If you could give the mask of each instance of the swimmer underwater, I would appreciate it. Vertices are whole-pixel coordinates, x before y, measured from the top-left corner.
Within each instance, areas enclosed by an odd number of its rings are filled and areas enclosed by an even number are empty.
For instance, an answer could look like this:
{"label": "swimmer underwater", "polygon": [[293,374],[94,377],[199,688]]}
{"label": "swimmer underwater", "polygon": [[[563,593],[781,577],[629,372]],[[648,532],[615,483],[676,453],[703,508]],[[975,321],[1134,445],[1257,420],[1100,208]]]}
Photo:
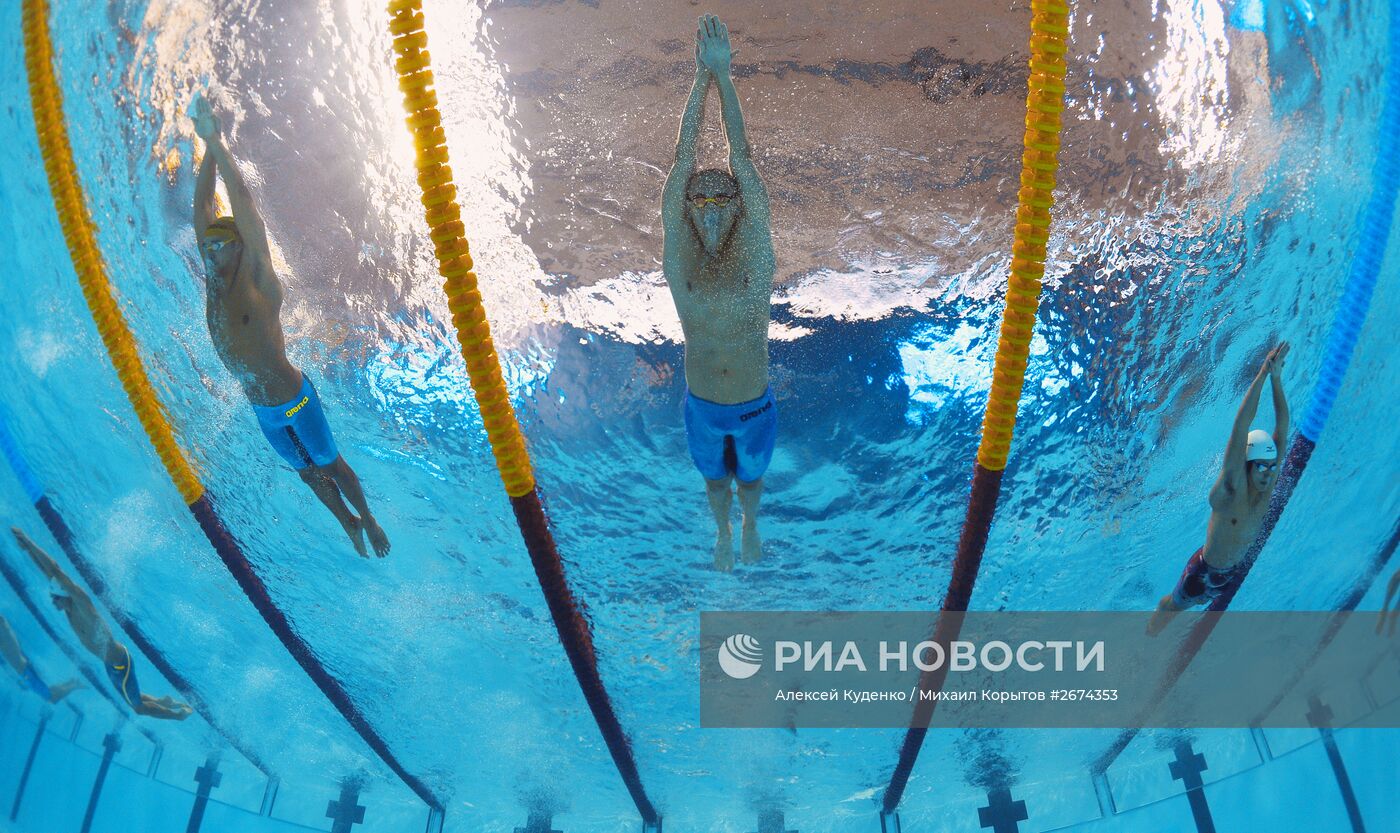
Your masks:
{"label": "swimmer underwater", "polygon": [[[707,498],[716,523],[715,567],[727,571],[733,568],[734,554],[730,522],[731,484],[736,484],[742,515],[740,555],[747,564],[758,561],[763,553],[757,522],[764,475],[771,461],[777,436],[777,409],[768,378],[768,331],[776,263],[772,244],[768,193],[752,161],[738,96],[730,73],[732,56],[727,27],[713,14],[701,17],[696,37],[696,77],[681,121],[674,162],[663,189],[662,214],[664,233],[663,271],[684,332],[686,389],[684,416],[689,454],[705,481]],[[718,88],[729,155],[729,169],[696,170],[698,137],[710,84]]]}
{"label": "swimmer underwater", "polygon": [[[219,121],[202,95],[196,97],[191,113],[196,132],[207,144],[198,172],[194,201],[194,227],[206,273],[206,320],[212,341],[223,364],[240,381],[268,444],[292,467],[339,522],[359,555],[368,557],[365,536],[378,557],[388,554],[390,542],[370,511],[358,477],[339,452],[311,378],[288,361],[279,313],[285,292],[273,267],[265,224],[231,154],[224,145]],[[224,179],[234,215],[218,216],[215,203],[216,173]]]}
{"label": "swimmer underwater", "polygon": [[[1163,597],[1147,628],[1150,635],[1160,632],[1176,613],[1193,606],[1212,602],[1234,578],[1236,565],[1258,535],[1276,485],[1289,427],[1289,410],[1281,379],[1284,360],[1289,352],[1289,344],[1284,341],[1270,351],[1253,379],[1233,423],[1221,471],[1208,496],[1211,509],[1205,544],[1191,556],[1173,592]],[[1270,382],[1276,422],[1272,433],[1251,428],[1266,379]]]}
{"label": "swimmer underwater", "polygon": [[51,686],[45,683],[23,651],[14,632],[6,619],[0,615],[0,654],[19,676],[21,685],[33,692],[49,703],[57,703],[74,690],[83,686],[76,678]]}
{"label": "swimmer underwater", "polygon": [[168,696],[157,698],[141,692],[130,653],[126,646],[116,640],[84,590],[62,571],[54,559],[17,528],[11,528],[15,538],[43,574],[59,585],[62,592],[51,594],[54,605],[65,614],[74,632],[84,647],[101,661],[109,679],[120,696],[136,714],[165,720],[185,720],[192,712],[191,707]]}

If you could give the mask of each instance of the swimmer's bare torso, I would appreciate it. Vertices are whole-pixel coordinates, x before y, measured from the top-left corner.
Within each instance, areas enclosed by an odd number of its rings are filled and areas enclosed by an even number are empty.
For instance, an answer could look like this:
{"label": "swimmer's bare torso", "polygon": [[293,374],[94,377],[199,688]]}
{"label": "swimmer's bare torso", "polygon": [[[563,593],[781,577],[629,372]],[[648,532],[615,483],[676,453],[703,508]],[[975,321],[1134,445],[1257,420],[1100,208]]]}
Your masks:
{"label": "swimmer's bare torso", "polygon": [[[206,142],[206,152],[200,164],[195,190],[193,222],[206,277],[206,320],[213,344],[221,361],[239,381],[252,405],[271,406],[287,402],[300,391],[302,375],[287,359],[280,317],[284,291],[273,266],[265,225],[240,170],[224,144],[219,121],[203,96],[196,96],[193,116],[197,132]],[[232,217],[219,217],[216,207],[216,172],[222,173],[232,208]]]}
{"label": "swimmer's bare torso", "polygon": [[1270,495],[1250,489],[1240,478],[1241,482],[1226,486],[1218,486],[1211,494],[1211,512],[1202,556],[1206,563],[1219,569],[1225,569],[1237,563],[1257,535],[1267,513]]}
{"label": "swimmer's bare torso", "polygon": [[685,339],[685,369],[687,385],[697,397],[723,404],[749,401],[761,396],[768,385],[768,336],[774,268],[766,228],[751,228],[742,215],[733,238],[717,258],[709,259],[693,233],[686,234],[667,274]]}
{"label": "swimmer's bare torso", "polygon": [[301,385],[301,373],[287,360],[280,316],[283,294],[281,283],[271,266],[246,250],[233,269],[217,270],[206,260],[206,320],[213,344],[222,362],[241,383],[250,401],[256,405],[273,405],[288,401],[296,395]]}
{"label": "swimmer's bare torso", "polygon": [[[714,75],[697,59],[697,73],[677,140],[676,159],[662,193],[663,269],[685,336],[685,369],[687,385],[695,396],[720,404],[736,404],[761,397],[768,386],[768,331],[775,266],[767,191],[752,161],[736,90],[728,71],[727,31],[723,46],[723,68]],[[719,90],[729,151],[730,172],[713,170],[696,174],[697,142],[707,93],[712,83]]]}

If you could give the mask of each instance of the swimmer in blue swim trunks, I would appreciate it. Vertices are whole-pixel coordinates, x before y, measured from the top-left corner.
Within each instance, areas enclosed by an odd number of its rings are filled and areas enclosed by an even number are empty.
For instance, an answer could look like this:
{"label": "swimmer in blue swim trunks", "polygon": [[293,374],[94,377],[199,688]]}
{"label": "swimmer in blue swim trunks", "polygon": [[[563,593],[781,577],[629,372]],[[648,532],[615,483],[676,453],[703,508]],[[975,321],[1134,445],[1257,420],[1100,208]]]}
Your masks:
{"label": "swimmer in blue swim trunks", "polygon": [[[1195,552],[1188,561],[1173,592],[1163,597],[1147,628],[1150,635],[1160,632],[1176,613],[1196,605],[1211,603],[1233,579],[1238,561],[1254,541],[1264,519],[1279,474],[1289,426],[1289,408],[1280,377],[1290,344],[1282,342],[1268,354],[1251,384],[1235,418],[1219,476],[1209,494],[1211,512],[1204,546]],[[1251,429],[1265,382],[1271,383],[1275,422],[1273,433]]]}
{"label": "swimmer in blue swim trunks", "polygon": [[66,615],[73,630],[84,647],[100,660],[116,691],[136,714],[160,719],[183,720],[193,712],[188,705],[169,696],[158,698],[142,693],[137,682],[130,653],[124,645],[115,640],[105,621],[101,618],[87,593],[62,571],[54,559],[17,528],[11,528],[15,538],[45,576],[58,584],[61,592],[51,594],[55,606]]}
{"label": "swimmer in blue swim trunks", "polygon": [[[196,132],[208,145],[199,169],[194,201],[194,226],[206,272],[206,321],[219,358],[243,386],[265,438],[284,461],[293,468],[340,523],[359,555],[367,557],[366,536],[375,554],[382,557],[389,552],[390,542],[370,511],[358,477],[338,451],[316,389],[309,377],[287,359],[280,317],[284,290],[272,264],[266,228],[235,162],[223,142],[220,125],[203,95],[196,98],[192,113]],[[224,178],[234,216],[218,216],[215,198],[216,173]]]}
{"label": "swimmer in blue swim trunks", "polygon": [[74,678],[58,685],[50,686],[45,683],[21,648],[16,636],[5,618],[0,615],[0,653],[19,676],[22,685],[38,695],[47,702],[56,703],[78,688],[83,684]]}
{"label": "swimmer in blue swim trunks", "polygon": [[[752,564],[763,555],[757,520],[764,475],[773,453],[777,432],[777,410],[768,380],[768,329],[776,263],[771,238],[769,196],[751,157],[739,100],[731,74],[731,49],[727,28],[714,14],[701,17],[696,37],[696,78],[681,121],[674,163],[663,189],[662,212],[664,235],[663,269],[685,336],[686,403],[684,412],[689,454],[705,479],[708,501],[718,529],[713,561],[720,570],[732,569],[734,558],[730,512],[735,482],[742,511],[740,558]],[[710,85],[718,90],[729,153],[729,169],[697,169],[697,144]]]}

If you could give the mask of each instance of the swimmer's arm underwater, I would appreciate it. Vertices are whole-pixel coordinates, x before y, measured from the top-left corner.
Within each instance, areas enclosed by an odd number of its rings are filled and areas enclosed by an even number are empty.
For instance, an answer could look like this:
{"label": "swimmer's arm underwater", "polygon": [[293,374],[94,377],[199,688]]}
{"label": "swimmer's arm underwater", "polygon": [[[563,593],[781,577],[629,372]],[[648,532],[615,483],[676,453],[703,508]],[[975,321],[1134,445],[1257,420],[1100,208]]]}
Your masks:
{"label": "swimmer's arm underwater", "polygon": [[1286,395],[1282,383],[1282,364],[1289,350],[1289,344],[1283,341],[1272,353],[1268,363],[1270,367],[1271,390],[1275,414],[1274,442],[1279,454],[1275,461],[1280,461],[1285,453],[1290,425],[1290,413]]}
{"label": "swimmer's arm underwater", "polygon": [[1240,478],[1244,468],[1250,425],[1256,414],[1264,382],[1268,378],[1273,352],[1262,365],[1252,381],[1236,415],[1231,431],[1220,474],[1210,493],[1210,503],[1213,508],[1222,508],[1240,487]]}
{"label": "swimmer's arm underwater", "polygon": [[234,160],[223,141],[220,123],[206,99],[201,95],[196,97],[193,106],[193,117],[197,134],[206,141],[206,159],[213,157],[217,172],[224,180],[232,208],[233,217],[244,246],[249,248],[267,270],[271,271],[271,259],[265,224],[257,209],[251,193]]}
{"label": "swimmer's arm underwater", "polygon": [[696,166],[698,137],[703,118],[711,75],[703,65],[697,64],[697,70],[691,93],[682,117],[675,152],[675,159],[663,189],[663,220],[680,222],[684,220],[685,187]]}
{"label": "swimmer's arm underwater", "polygon": [[195,189],[194,204],[194,229],[198,240],[202,242],[206,235],[208,228],[218,216],[215,198],[216,171],[213,156],[206,151],[200,163]]}
{"label": "swimmer's arm underwater", "polygon": [[43,574],[50,579],[56,581],[70,596],[87,599],[86,592],[80,587],[60,568],[55,560],[45,551],[30,539],[23,531],[16,527],[12,527],[12,533],[21,547],[31,558]]}
{"label": "swimmer's arm underwater", "polygon": [[703,40],[702,52],[706,64],[714,76],[721,103],[721,113],[728,146],[730,169],[740,186],[746,222],[766,231],[769,226],[769,202],[766,188],[753,163],[740,102],[731,74],[732,52],[727,26],[711,15],[706,28],[707,36]]}

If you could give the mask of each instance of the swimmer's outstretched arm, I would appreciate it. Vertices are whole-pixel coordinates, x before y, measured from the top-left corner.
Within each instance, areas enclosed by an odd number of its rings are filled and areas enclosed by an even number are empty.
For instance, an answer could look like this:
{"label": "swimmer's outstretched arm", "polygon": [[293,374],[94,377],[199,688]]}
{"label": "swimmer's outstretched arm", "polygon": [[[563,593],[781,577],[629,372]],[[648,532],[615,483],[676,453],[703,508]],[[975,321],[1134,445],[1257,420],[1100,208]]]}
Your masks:
{"label": "swimmer's outstretched arm", "polygon": [[218,216],[215,201],[216,170],[212,154],[205,152],[200,164],[195,188],[193,225],[198,240],[203,241],[208,228]]}
{"label": "swimmer's outstretched arm", "polygon": [[674,162],[663,189],[663,220],[666,224],[666,231],[671,231],[670,221],[684,222],[685,186],[696,168],[698,137],[703,118],[711,74],[699,60],[697,39],[697,67],[693,86],[682,117],[676,145]]}
{"label": "swimmer's outstretched arm", "polygon": [[1273,354],[1272,350],[1252,381],[1233,422],[1220,474],[1210,493],[1210,502],[1213,508],[1220,508],[1239,488],[1246,454],[1250,425],[1256,414],[1264,383],[1269,376]]}
{"label": "swimmer's outstretched arm", "polygon": [[715,15],[706,15],[701,24],[701,57],[714,76],[721,100],[721,112],[728,145],[730,168],[741,188],[746,221],[766,230],[769,226],[769,203],[767,191],[753,163],[740,102],[731,74],[732,51],[727,28]]}
{"label": "swimmer's outstretched arm", "polygon": [[1277,346],[1267,362],[1270,368],[1271,390],[1275,414],[1275,428],[1273,434],[1277,453],[1276,462],[1282,460],[1288,440],[1288,433],[1290,426],[1290,414],[1287,400],[1282,383],[1282,372],[1284,360],[1289,352],[1290,346],[1286,340]]}
{"label": "swimmer's outstretched arm", "polygon": [[57,563],[50,555],[31,540],[23,531],[16,527],[12,527],[12,531],[17,541],[44,574],[51,579],[57,581],[70,596],[74,596],[86,600],[87,596],[86,591],[79,586],[59,567]]}
{"label": "swimmer's outstretched arm", "polygon": [[193,117],[197,134],[206,141],[206,159],[212,157],[219,175],[223,178],[232,208],[234,221],[245,246],[260,259],[262,263],[270,266],[271,260],[264,221],[257,209],[253,197],[232,156],[224,144],[219,120],[214,116],[209,104],[202,95],[195,99]]}

